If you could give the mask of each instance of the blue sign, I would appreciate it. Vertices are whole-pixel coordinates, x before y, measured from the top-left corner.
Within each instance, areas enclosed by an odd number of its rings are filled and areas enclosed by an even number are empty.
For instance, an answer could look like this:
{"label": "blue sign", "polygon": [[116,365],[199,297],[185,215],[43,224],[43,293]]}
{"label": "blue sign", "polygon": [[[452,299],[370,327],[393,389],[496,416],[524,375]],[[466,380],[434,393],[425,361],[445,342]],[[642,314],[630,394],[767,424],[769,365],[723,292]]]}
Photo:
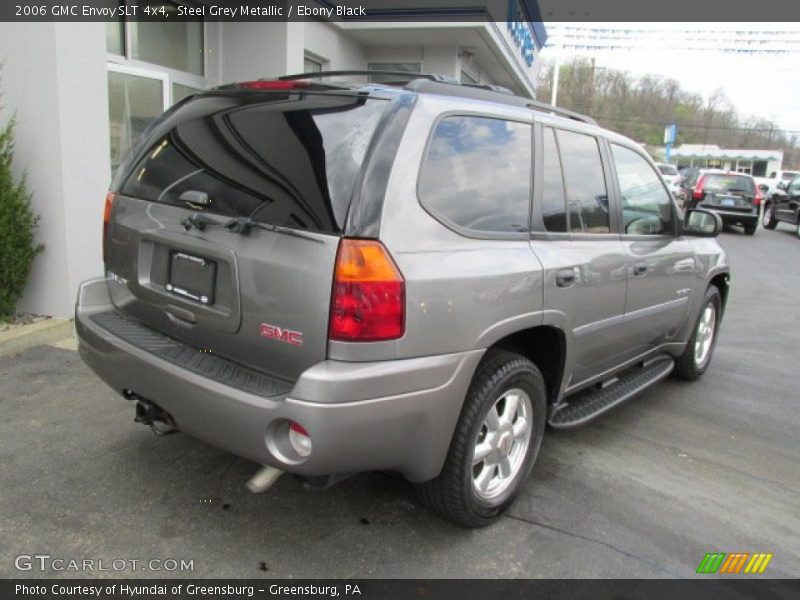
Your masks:
{"label": "blue sign", "polygon": [[513,38],[520,50],[522,56],[525,62],[530,67],[534,61],[534,52],[536,47],[535,38],[526,15],[518,0],[509,0],[508,7],[508,16],[507,20],[508,28]]}
{"label": "blue sign", "polygon": [[676,138],[676,131],[677,127],[675,123],[672,124],[665,127],[664,138],[664,144],[671,144],[675,142]]}

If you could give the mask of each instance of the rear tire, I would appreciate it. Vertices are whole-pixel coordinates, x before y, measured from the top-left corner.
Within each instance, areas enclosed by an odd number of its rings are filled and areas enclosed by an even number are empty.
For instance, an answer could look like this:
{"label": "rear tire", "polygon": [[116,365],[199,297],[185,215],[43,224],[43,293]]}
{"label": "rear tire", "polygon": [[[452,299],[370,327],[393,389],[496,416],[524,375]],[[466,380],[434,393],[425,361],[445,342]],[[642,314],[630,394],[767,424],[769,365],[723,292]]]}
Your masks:
{"label": "rear tire", "polygon": [[751,235],[751,236],[755,234],[757,229],[757,223],[753,223],[755,224],[744,225],[744,230],[747,235]]}
{"label": "rear tire", "polygon": [[710,285],[706,292],[700,312],[695,323],[692,335],[682,355],[675,362],[674,375],[682,380],[693,381],[699,379],[709,367],[716,344],[721,316],[722,302],[720,292],[716,286]]}
{"label": "rear tire", "polygon": [[442,471],[435,479],[416,486],[420,499],[436,513],[464,527],[480,527],[492,523],[513,503],[529,476],[540,448],[546,420],[546,389],[541,373],[531,361],[519,355],[506,351],[490,350],[481,362],[468,391]]}
{"label": "rear tire", "polygon": [[771,203],[767,203],[764,208],[764,212],[762,216],[762,224],[765,229],[773,230],[777,227],[777,223]]}

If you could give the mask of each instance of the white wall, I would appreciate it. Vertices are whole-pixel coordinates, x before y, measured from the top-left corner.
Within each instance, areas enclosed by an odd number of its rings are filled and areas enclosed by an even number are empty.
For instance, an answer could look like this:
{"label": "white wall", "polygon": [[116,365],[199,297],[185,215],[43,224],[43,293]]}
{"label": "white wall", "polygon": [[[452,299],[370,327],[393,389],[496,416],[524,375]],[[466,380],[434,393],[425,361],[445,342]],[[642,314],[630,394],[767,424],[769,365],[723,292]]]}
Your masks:
{"label": "white wall", "polygon": [[286,74],[289,60],[289,43],[287,23],[275,22],[225,22],[222,26],[222,71],[220,75],[221,84],[265,78],[272,78]]}
{"label": "white wall", "polygon": [[15,169],[18,175],[27,170],[34,209],[41,214],[38,239],[47,245],[34,262],[28,286],[18,310],[67,317],[71,314],[80,281],[102,274],[101,230],[103,203],[110,180],[107,86],[105,58],[105,27],[103,23],[0,23],[0,60],[4,61],[2,83],[3,123],[16,110],[17,126]]}
{"label": "white wall", "polygon": [[326,23],[311,21],[299,24],[304,26],[304,37],[303,42],[304,48],[318,57],[327,61],[326,70],[362,70],[366,68],[366,56],[365,49],[357,42],[350,37],[341,33],[337,28]]}

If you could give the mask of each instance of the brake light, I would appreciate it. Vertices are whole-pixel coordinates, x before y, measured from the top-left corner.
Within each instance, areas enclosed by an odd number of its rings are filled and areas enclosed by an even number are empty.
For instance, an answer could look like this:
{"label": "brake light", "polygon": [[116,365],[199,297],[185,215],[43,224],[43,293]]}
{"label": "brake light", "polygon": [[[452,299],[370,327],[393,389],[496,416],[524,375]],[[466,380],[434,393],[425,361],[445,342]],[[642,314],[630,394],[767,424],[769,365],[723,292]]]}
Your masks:
{"label": "brake light", "polygon": [[309,87],[310,82],[305,80],[290,80],[286,81],[282,80],[257,80],[253,81],[243,82],[235,84],[237,88],[268,91],[271,90],[286,90],[301,89]]}
{"label": "brake light", "polygon": [[106,263],[107,259],[108,230],[110,222],[113,204],[116,194],[113,192],[109,192],[106,197],[105,202],[103,218],[103,226],[102,249],[103,262]]}
{"label": "brake light", "polygon": [[704,193],[703,189],[705,182],[707,176],[703,175],[699,177],[695,187],[693,191],[692,197],[696,200],[700,200],[704,198]]}
{"label": "brake light", "polygon": [[334,275],[329,332],[329,339],[337,341],[351,341],[366,342],[396,339],[403,336],[405,324],[405,281],[385,247],[379,241],[342,238],[338,250]]}
{"label": "brake light", "polygon": [[754,195],[753,204],[755,206],[757,206],[761,204],[763,198],[761,190],[756,186],[755,197]]}

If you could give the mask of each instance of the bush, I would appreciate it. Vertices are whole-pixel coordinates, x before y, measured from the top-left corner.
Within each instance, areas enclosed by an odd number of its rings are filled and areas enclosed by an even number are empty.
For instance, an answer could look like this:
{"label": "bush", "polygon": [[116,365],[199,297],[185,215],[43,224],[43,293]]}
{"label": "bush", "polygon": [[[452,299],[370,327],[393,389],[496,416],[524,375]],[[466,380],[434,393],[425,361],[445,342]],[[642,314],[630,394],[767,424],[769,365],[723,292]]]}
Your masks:
{"label": "bush", "polygon": [[43,250],[43,245],[34,245],[34,236],[38,226],[39,216],[32,211],[30,204],[32,194],[28,191],[25,174],[16,182],[12,172],[15,121],[13,117],[0,132],[0,321],[9,319],[14,315],[16,304],[25,288],[31,265],[36,255]]}

